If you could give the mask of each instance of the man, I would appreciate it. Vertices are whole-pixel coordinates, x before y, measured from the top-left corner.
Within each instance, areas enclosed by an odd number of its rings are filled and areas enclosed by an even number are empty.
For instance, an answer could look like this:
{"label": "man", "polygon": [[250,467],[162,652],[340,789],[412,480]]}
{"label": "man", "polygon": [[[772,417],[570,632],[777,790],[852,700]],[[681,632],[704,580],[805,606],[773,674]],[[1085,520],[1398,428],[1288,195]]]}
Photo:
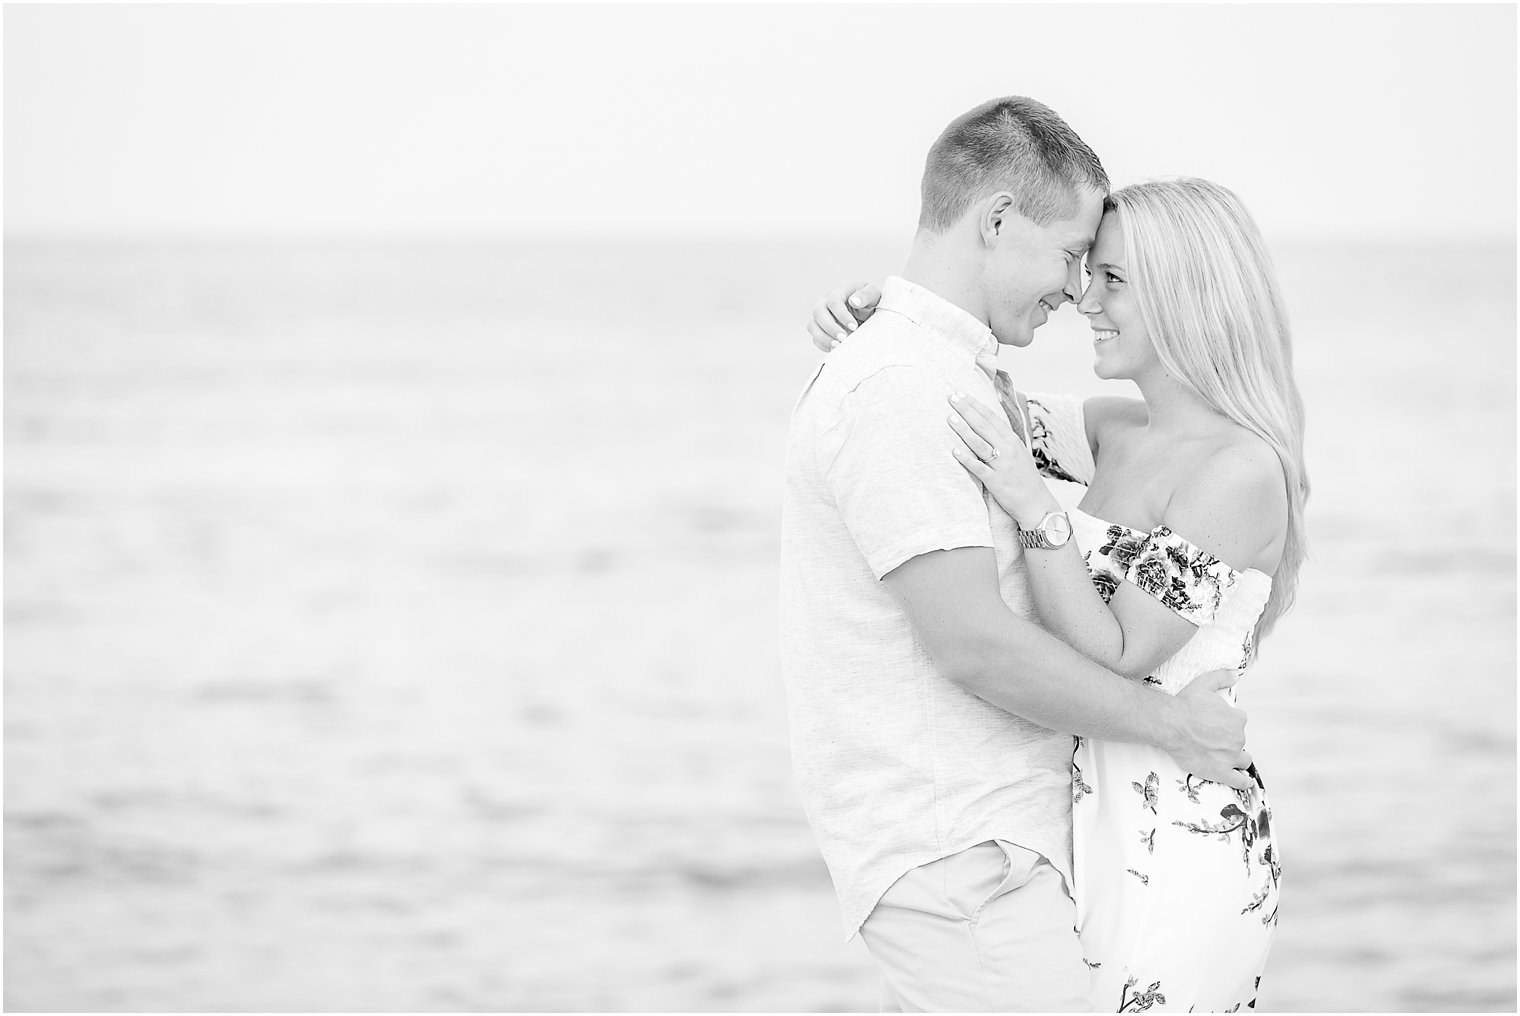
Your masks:
{"label": "man", "polygon": [[953,458],[948,396],[963,392],[994,406],[997,344],[1024,346],[1059,304],[1077,299],[1080,258],[1095,235],[1109,181],[1095,155],[1055,113],[1032,99],[1013,97],[987,102],[952,122],[928,153],[919,227],[902,277],[887,279],[876,313],[859,329],[870,338],[835,348],[809,383],[792,414],[783,523],[782,637],[794,763],[803,801],[838,892],[848,937],[859,932],[883,972],[883,1007],[917,1011],[1083,1011],[1091,1008],[1071,897],[1071,734],[1156,744],[1200,776],[1245,788],[1244,717],[1216,694],[1234,675],[1203,677],[1174,699],[1104,670],[1034,625],[1021,557],[1049,535],[1021,532]]}

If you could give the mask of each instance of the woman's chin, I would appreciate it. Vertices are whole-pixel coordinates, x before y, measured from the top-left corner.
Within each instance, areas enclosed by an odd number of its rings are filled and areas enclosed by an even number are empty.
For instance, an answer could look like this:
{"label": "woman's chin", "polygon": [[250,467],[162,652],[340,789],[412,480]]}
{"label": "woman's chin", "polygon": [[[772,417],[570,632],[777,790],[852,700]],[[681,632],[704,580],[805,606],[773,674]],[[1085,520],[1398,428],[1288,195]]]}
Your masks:
{"label": "woman's chin", "polygon": [[1093,365],[1093,372],[1098,378],[1106,380],[1133,380],[1132,375],[1126,372],[1121,365],[1100,351],[1096,356]]}

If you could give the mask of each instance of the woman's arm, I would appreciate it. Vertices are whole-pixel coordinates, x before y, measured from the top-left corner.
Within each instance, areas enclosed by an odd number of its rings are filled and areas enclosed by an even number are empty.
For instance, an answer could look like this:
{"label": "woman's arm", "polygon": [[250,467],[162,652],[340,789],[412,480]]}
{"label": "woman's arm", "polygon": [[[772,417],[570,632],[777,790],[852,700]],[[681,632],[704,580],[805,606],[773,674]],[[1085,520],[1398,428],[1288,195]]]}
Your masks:
{"label": "woman's arm", "polygon": [[[1080,550],[1070,541],[1060,549],[1028,549],[1023,556],[1040,623],[1092,660],[1132,679],[1146,676],[1182,648],[1213,614],[1192,604],[1181,610],[1167,582],[1133,581],[1121,582],[1106,604],[1091,580]],[[1168,507],[1162,526],[1147,536],[1120,528],[1110,538],[1129,538],[1151,569],[1169,567],[1183,547],[1200,567],[1182,576],[1187,582],[1228,583],[1233,570],[1224,561],[1253,562],[1275,534],[1273,512],[1265,509],[1264,484],[1274,482],[1266,470],[1241,465],[1239,456],[1219,456],[1220,461],[1208,463]],[[999,418],[969,399],[957,399],[952,423],[966,446],[956,452],[962,464],[982,481],[1024,530],[1035,528],[1047,513],[1060,510],[1057,501],[1034,475],[1033,460],[1007,429],[998,430]],[[1190,533],[1199,542],[1191,545],[1172,534]],[[989,464],[992,446],[1000,450]]]}
{"label": "woman's arm", "polygon": [[[1074,539],[1058,549],[1027,549],[1023,555],[1036,612],[1042,626],[1088,658],[1128,678],[1145,677],[1189,640],[1196,628],[1125,582],[1106,605],[1092,581]],[[1047,514],[1062,509],[1038,475],[1034,457],[1015,436],[1006,422],[969,397],[952,399],[951,424],[964,443],[956,452],[957,460],[984,484],[1022,529],[1035,529]]]}
{"label": "woman's arm", "polygon": [[[1152,673],[1165,661],[1181,649],[1194,635],[1198,627],[1129,582],[1121,582],[1106,605],[1090,577],[1081,553],[1073,540],[1057,550],[1029,549],[1023,554],[1029,583],[1040,624],[1088,657],[1125,677],[1140,679]],[[1038,518],[1027,524],[1038,525]]]}

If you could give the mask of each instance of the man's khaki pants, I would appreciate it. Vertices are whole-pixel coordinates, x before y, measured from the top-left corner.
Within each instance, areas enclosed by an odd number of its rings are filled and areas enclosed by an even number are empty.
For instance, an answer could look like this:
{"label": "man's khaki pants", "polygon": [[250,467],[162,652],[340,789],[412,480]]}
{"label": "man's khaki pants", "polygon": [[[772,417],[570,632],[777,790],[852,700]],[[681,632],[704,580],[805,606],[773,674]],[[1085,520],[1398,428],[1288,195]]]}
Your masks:
{"label": "man's khaki pants", "polygon": [[888,889],[861,928],[861,936],[883,973],[881,1008],[883,1012],[1092,1012],[1088,974],[1075,930],[1076,909],[1061,874],[1040,854],[1006,841],[988,841],[909,871]]}

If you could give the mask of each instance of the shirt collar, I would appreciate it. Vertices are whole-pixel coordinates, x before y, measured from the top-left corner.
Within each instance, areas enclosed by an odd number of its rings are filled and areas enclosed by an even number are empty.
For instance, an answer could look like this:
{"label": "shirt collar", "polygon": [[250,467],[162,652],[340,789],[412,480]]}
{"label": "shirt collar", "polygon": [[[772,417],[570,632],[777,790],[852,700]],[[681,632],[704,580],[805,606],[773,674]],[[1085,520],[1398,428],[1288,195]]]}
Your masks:
{"label": "shirt collar", "polygon": [[890,276],[883,283],[878,309],[902,315],[918,326],[943,339],[949,346],[970,356],[990,377],[996,374],[998,342],[989,327],[968,312],[927,289],[900,277]]}

